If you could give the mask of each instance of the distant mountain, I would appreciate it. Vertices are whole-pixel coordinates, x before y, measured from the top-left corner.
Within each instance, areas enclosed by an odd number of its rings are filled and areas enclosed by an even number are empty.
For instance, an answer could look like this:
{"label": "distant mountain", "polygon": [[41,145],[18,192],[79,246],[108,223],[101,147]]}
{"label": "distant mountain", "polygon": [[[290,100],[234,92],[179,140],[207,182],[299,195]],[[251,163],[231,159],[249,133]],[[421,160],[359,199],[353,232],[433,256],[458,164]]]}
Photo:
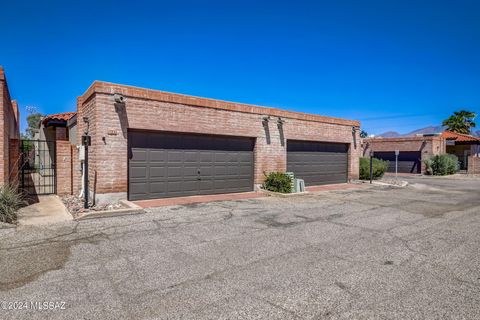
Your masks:
{"label": "distant mountain", "polygon": [[424,128],[418,129],[403,135],[401,136],[414,136],[418,134],[426,134],[439,133],[444,131],[444,127],[442,126],[430,126]]}
{"label": "distant mountain", "polygon": [[400,137],[401,135],[400,133],[393,131],[389,131],[378,135],[378,137],[391,138],[396,137]]}
{"label": "distant mountain", "polygon": [[[439,133],[443,132],[446,128],[442,126],[429,126],[419,129],[415,130],[405,134],[401,134],[395,131],[388,131],[384,133],[376,135],[376,137],[392,138],[399,137],[405,137],[414,136],[418,134],[426,134]],[[480,137],[480,130],[476,130],[478,131],[473,131],[472,134],[474,136]]]}

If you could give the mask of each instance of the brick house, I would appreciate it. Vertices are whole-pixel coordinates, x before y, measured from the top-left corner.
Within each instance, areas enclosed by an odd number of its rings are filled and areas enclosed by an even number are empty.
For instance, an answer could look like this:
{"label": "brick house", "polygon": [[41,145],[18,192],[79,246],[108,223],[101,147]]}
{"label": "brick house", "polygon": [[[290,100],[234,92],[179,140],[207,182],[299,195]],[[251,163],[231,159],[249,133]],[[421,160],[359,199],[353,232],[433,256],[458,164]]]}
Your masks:
{"label": "brick house", "polygon": [[6,77],[3,68],[0,66],[0,139],[0,150],[1,154],[0,159],[0,185],[7,184],[16,184],[18,180],[19,144],[20,133],[19,132],[19,119],[20,117],[17,102],[11,99]]}
{"label": "brick house", "polygon": [[480,173],[480,138],[469,135],[452,132],[446,131],[442,133],[442,137],[446,142],[446,152],[457,156],[459,160],[460,166],[460,170],[465,170],[469,173],[473,173],[476,174]]}
{"label": "brick house", "polygon": [[[81,194],[83,167],[80,156],[83,152],[80,146],[81,137],[87,129],[92,141],[89,150],[89,188],[100,203],[105,199],[126,198],[130,200],[252,191],[264,181],[264,172],[279,171],[293,171],[297,177],[305,179],[306,185],[341,183],[358,178],[358,160],[360,153],[359,122],[355,121],[190,96],[96,81],[77,100],[77,111],[74,124],[69,126],[71,146],[71,193]],[[57,169],[59,177],[69,176],[67,165]],[[69,187],[59,187],[65,194]],[[69,183],[69,179],[62,179],[64,183]]]}
{"label": "brick house", "polygon": [[367,138],[362,140],[362,155],[368,157],[372,153],[377,158],[389,161],[389,167],[387,172],[395,172],[395,151],[399,150],[398,167],[398,172],[403,173],[424,173],[426,169],[424,161],[432,156],[447,153],[455,154],[459,160],[461,170],[465,170],[469,173],[480,173],[480,139],[469,135],[463,135],[447,131],[436,134],[427,134],[408,137],[382,138]]}
{"label": "brick house", "polygon": [[362,148],[362,155],[368,157],[372,152],[374,157],[389,161],[389,166],[386,172],[395,172],[395,151],[399,150],[398,165],[398,172],[403,173],[424,173],[426,169],[424,161],[432,156],[445,153],[445,141],[440,134],[433,134],[431,135],[426,135],[407,137],[383,138],[369,138],[363,139]]}

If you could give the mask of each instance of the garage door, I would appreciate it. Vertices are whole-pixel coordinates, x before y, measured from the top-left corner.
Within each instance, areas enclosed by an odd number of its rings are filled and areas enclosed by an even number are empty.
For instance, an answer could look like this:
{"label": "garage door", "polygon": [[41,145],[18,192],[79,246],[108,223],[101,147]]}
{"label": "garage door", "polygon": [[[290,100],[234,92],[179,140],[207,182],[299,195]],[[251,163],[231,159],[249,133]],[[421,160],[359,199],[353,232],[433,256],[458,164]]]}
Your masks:
{"label": "garage door", "polygon": [[129,148],[129,199],[134,200],[212,194],[242,192],[253,190],[253,152],[254,140],[250,138],[218,136],[210,135],[197,135],[157,132],[128,132]]}
{"label": "garage door", "polygon": [[[403,151],[399,153],[398,164],[398,172],[403,173],[421,173],[421,152],[418,151],[408,152]],[[395,151],[388,152],[374,152],[374,157],[380,159],[389,161],[389,165],[387,171],[388,172],[395,172]]]}
{"label": "garage door", "polygon": [[318,185],[339,183],[343,183],[347,182],[348,172],[348,144],[330,143],[316,142],[289,140],[287,142],[287,171],[294,172],[296,178],[304,179],[306,185]]}

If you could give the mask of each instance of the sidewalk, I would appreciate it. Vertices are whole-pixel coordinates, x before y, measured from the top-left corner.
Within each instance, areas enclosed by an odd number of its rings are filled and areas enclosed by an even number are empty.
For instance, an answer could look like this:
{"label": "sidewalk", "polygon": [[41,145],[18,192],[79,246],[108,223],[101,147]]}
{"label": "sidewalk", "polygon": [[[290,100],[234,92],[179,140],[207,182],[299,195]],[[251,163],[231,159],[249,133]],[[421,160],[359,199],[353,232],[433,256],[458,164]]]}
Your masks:
{"label": "sidewalk", "polygon": [[72,215],[67,210],[58,196],[54,195],[47,195],[43,196],[38,196],[39,202],[33,204],[22,208],[18,212],[18,225],[21,226],[43,225],[72,220]]}

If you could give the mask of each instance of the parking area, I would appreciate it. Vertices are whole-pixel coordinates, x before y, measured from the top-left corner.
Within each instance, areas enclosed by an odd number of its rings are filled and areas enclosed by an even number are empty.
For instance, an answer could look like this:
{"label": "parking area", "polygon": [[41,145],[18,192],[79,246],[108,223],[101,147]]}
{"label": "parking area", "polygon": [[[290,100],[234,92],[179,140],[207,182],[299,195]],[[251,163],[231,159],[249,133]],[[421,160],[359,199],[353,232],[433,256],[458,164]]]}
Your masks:
{"label": "parking area", "polygon": [[0,301],[65,302],[65,310],[0,310],[1,319],[60,319],[382,319],[478,319],[480,312],[480,178],[437,178],[412,176],[401,178],[410,181],[406,188],[366,185],[355,189],[318,192],[300,196],[283,198],[271,197],[147,209],[147,214],[78,222],[70,221],[40,228],[30,227],[0,230]]}

